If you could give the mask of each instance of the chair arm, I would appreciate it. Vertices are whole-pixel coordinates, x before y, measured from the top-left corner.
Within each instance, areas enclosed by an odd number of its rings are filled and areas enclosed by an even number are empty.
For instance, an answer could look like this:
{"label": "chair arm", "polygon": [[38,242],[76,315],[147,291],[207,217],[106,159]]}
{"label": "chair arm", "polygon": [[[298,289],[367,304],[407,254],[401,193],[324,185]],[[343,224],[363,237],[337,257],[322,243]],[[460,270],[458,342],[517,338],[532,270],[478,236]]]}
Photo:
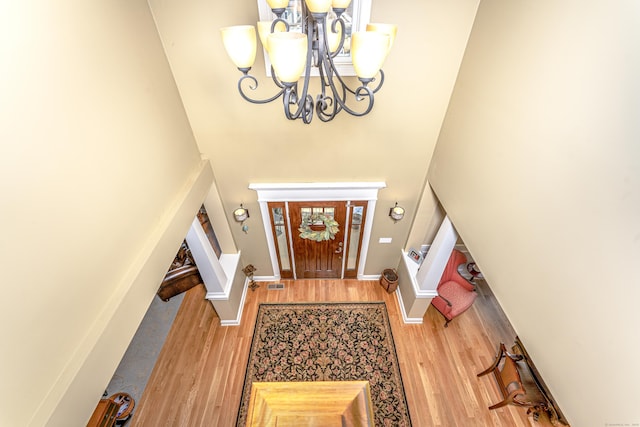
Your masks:
{"label": "chair arm", "polygon": [[435,296],[432,301],[432,305],[446,317],[448,316],[452,309],[452,306],[450,302],[446,299],[441,296]]}
{"label": "chair arm", "polygon": [[444,297],[440,295],[438,297],[442,299],[447,305],[448,307],[452,307],[452,305],[450,301]]}
{"label": "chair arm", "polygon": [[166,273],[164,280],[163,278],[163,283],[166,283],[178,280],[191,275],[199,274],[199,271],[196,265],[186,265],[185,266],[179,267]]}
{"label": "chair arm", "polygon": [[460,280],[456,280],[456,284],[457,283],[467,290],[471,292],[476,290],[476,289],[475,285],[467,280],[462,276],[460,275],[459,274],[457,279],[461,279]]}

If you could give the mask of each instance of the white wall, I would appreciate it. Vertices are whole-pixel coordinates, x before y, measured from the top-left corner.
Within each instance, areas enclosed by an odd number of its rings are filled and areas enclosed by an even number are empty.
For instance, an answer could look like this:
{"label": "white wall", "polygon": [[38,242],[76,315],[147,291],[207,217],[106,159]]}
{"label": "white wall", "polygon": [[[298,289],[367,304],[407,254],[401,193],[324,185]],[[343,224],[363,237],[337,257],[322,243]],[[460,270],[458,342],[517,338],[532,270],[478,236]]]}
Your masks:
{"label": "white wall", "polygon": [[436,193],[561,406],[573,426],[631,425],[640,422],[640,408],[634,385],[640,374],[640,343],[638,339],[640,290],[635,269],[640,255],[640,45],[640,3],[633,1],[573,1],[541,0],[533,2],[482,0],[428,176]]}
{"label": "white wall", "polygon": [[81,425],[88,419],[155,292],[200,203],[204,200],[213,177],[209,164],[202,162],[145,0],[127,0],[79,2],[68,0],[35,2],[0,2],[0,251],[3,297],[0,301],[0,365],[3,371],[0,383],[0,426]]}

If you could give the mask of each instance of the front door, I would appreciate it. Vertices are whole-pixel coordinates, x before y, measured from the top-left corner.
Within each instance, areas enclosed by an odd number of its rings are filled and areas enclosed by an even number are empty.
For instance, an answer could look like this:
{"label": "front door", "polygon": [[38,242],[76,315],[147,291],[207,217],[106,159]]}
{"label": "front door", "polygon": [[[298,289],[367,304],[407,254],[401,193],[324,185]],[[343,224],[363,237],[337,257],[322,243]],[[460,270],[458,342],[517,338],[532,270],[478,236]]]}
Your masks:
{"label": "front door", "polygon": [[289,210],[291,221],[293,248],[294,248],[296,276],[298,279],[307,278],[341,278],[344,250],[344,229],[346,218],[346,201],[321,201],[319,202],[289,202]]}

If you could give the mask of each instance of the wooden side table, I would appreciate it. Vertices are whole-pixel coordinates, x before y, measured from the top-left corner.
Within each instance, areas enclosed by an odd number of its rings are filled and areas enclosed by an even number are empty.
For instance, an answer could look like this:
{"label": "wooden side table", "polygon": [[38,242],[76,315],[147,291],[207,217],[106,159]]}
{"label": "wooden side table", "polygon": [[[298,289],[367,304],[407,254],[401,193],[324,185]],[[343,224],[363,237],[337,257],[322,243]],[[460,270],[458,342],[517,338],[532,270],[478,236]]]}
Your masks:
{"label": "wooden side table", "polygon": [[469,282],[473,282],[473,280],[477,278],[482,279],[483,279],[483,276],[481,272],[477,267],[476,262],[472,262],[467,264],[466,268],[468,273],[472,276]]}

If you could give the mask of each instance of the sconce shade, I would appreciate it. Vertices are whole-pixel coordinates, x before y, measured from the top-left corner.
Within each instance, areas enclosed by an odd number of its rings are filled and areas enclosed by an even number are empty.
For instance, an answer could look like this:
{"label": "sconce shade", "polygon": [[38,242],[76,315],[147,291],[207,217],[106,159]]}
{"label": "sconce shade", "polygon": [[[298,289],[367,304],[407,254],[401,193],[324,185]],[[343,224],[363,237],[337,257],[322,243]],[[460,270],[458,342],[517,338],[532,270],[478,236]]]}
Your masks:
{"label": "sconce shade", "polygon": [[389,215],[394,221],[398,221],[402,219],[404,217],[405,213],[405,209],[397,205],[397,202],[396,205],[390,209]]}
{"label": "sconce shade", "polygon": [[351,51],[354,69],[359,78],[370,79],[374,78],[378,72],[382,67],[388,51],[390,36],[379,32],[368,31],[370,32],[356,32],[352,34],[351,43]]}
{"label": "sconce shade", "polygon": [[234,219],[238,222],[242,222],[246,220],[249,216],[249,214],[248,210],[242,207],[242,204],[241,207],[233,211]]}
{"label": "sconce shade", "polygon": [[234,64],[239,68],[251,68],[255,61],[257,45],[255,27],[250,25],[226,27],[221,29],[222,40],[226,51]]}
{"label": "sconce shade", "polygon": [[270,33],[267,37],[267,51],[276,75],[280,81],[287,83],[296,83],[304,71],[307,57],[307,38],[306,34],[294,32],[276,32]]}

